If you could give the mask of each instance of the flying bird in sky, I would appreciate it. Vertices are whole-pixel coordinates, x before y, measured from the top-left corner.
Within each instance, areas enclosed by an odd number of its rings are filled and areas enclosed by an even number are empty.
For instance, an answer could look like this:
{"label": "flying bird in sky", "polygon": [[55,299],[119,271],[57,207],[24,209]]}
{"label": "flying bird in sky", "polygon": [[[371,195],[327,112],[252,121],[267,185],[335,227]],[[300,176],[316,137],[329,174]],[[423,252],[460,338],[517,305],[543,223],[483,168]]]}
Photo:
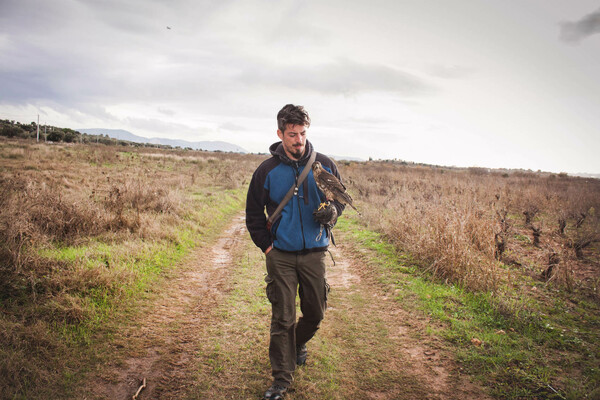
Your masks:
{"label": "flying bird in sky", "polygon": [[360,214],[353,204],[353,200],[347,192],[346,187],[342,184],[338,178],[324,169],[319,161],[313,162],[312,169],[317,186],[324,194],[328,201],[335,200],[343,204],[347,204],[349,205]]}

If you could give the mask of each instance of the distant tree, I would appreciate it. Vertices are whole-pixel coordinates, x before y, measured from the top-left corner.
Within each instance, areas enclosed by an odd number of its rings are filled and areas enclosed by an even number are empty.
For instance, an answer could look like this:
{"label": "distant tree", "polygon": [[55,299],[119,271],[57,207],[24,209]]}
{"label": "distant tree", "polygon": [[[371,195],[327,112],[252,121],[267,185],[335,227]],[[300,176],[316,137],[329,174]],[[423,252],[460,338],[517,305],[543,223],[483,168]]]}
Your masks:
{"label": "distant tree", "polygon": [[63,131],[58,129],[53,129],[48,133],[47,140],[49,141],[56,142],[60,142],[64,140],[65,135]]}
{"label": "distant tree", "polygon": [[73,131],[68,130],[64,132],[63,137],[63,141],[69,143],[71,143],[77,141],[78,137],[77,136]]}
{"label": "distant tree", "polygon": [[0,135],[8,137],[21,137],[27,133],[26,131],[25,131],[21,128],[17,126],[11,125],[3,125],[1,130],[0,131]]}
{"label": "distant tree", "polygon": [[23,127],[24,129],[30,132],[33,132],[37,130],[37,124],[35,122],[31,122],[30,124],[25,127],[24,125]]}

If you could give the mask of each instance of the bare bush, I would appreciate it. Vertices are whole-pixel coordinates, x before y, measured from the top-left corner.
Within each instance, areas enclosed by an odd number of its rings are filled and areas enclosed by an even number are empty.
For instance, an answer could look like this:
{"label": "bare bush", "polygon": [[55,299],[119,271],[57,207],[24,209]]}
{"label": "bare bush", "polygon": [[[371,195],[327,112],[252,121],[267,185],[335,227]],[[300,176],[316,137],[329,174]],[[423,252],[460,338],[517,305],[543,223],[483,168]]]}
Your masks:
{"label": "bare bush", "polygon": [[560,262],[560,258],[557,252],[551,252],[548,256],[548,260],[547,267],[542,274],[542,278],[547,281],[553,276],[554,269]]}
{"label": "bare bush", "polygon": [[564,236],[567,223],[567,221],[565,217],[561,216],[558,219],[558,231],[559,235]]}
{"label": "bare bush", "polygon": [[531,223],[530,227],[533,237],[533,246],[538,247],[540,247],[540,239],[542,228],[541,226],[536,226],[532,224]]}
{"label": "bare bush", "polygon": [[532,222],[534,218],[539,211],[539,209],[537,205],[530,204],[527,208],[523,213],[525,217],[525,224],[529,226]]}

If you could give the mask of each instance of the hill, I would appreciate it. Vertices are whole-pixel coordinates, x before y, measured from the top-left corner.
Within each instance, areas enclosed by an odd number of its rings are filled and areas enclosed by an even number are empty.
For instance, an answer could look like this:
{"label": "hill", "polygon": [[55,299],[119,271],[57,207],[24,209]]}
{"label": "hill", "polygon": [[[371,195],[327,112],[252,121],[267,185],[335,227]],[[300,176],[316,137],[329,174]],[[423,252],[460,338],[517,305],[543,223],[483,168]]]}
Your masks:
{"label": "hill", "polygon": [[119,129],[89,128],[81,128],[77,131],[84,133],[95,135],[106,135],[114,139],[123,140],[139,143],[148,143],[153,144],[168,145],[173,147],[190,148],[197,150],[217,151],[243,153],[247,153],[247,151],[241,147],[234,144],[222,141],[203,141],[193,142],[182,140],[163,138],[148,138],[136,135],[128,131]]}

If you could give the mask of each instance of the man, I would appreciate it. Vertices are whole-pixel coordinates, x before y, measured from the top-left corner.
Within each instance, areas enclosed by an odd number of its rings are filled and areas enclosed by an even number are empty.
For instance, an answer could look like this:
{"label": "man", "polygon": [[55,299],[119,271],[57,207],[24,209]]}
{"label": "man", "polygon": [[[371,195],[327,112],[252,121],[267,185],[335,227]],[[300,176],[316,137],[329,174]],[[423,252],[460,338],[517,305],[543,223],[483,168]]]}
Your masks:
{"label": "man", "polygon": [[[306,138],[311,119],[303,107],[289,104],[280,110],[277,116],[278,129],[277,134],[280,140],[269,147],[272,157],[262,163],[253,174],[247,195],[246,212],[246,225],[255,244],[265,253],[267,272],[265,280],[267,284],[266,292],[272,307],[269,354],[274,382],[264,395],[265,399],[275,400],[283,398],[293,380],[292,375],[297,365],[302,365],[306,362],[307,352],[306,344],[316,333],[324,316],[329,288],[325,278],[325,267],[326,253],[329,243],[328,230],[322,227],[332,227],[344,209],[344,205],[332,201],[325,209],[313,214],[326,199],[317,187],[311,170],[296,192],[285,205],[278,217],[268,227],[265,211],[271,216],[292,186],[296,184],[303,170],[312,166],[307,164],[314,150],[311,144]],[[324,168],[339,178],[339,174],[335,163],[325,155],[316,152],[316,161],[320,161]],[[300,297],[301,316],[297,322],[295,301],[297,290]]]}

